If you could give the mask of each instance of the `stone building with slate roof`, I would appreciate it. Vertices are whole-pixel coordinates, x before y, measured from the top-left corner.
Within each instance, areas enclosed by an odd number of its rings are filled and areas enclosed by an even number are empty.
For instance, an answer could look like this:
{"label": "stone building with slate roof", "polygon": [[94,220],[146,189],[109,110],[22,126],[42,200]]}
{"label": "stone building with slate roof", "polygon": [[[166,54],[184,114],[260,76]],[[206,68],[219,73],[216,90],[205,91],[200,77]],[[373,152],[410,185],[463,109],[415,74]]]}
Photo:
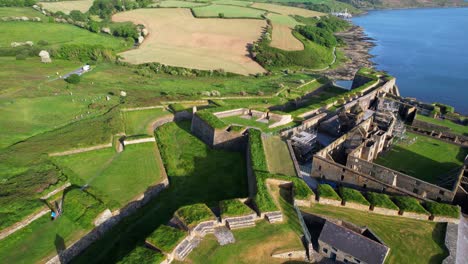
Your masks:
{"label": "stone building with slate roof", "polygon": [[342,225],[338,225],[326,220],[318,239],[319,253],[335,261],[345,263],[358,263],[379,264],[384,263],[390,249],[374,234],[368,229],[364,229],[364,232],[359,233]]}

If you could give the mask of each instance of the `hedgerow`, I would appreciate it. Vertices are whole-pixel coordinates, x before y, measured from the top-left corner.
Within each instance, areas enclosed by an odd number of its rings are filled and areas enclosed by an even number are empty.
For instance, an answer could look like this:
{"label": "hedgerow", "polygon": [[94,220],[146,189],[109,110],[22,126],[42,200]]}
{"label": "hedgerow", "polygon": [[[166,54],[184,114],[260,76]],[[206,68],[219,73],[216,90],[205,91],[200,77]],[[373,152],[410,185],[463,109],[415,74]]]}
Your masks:
{"label": "hedgerow", "polygon": [[261,131],[253,129],[249,129],[249,137],[250,155],[252,163],[252,166],[254,170],[264,171],[268,171],[268,168],[262,140]]}
{"label": "hedgerow", "polygon": [[343,201],[348,202],[352,202],[361,204],[366,205],[370,205],[369,201],[367,201],[363,195],[359,191],[349,188],[344,187],[340,187],[339,189],[339,193]]}
{"label": "hedgerow", "polygon": [[373,205],[375,207],[386,208],[388,209],[399,210],[399,209],[392,201],[388,195],[379,193],[369,192],[368,192],[366,196],[371,205]]}
{"label": "hedgerow", "polygon": [[429,214],[419,202],[417,199],[411,197],[401,196],[394,196],[396,197],[392,197],[392,198],[395,203],[400,209],[401,211],[406,212],[413,212],[423,214]]}
{"label": "hedgerow", "polygon": [[318,193],[319,197],[341,201],[341,199],[340,197],[330,185],[326,184],[319,184],[318,187]]}
{"label": "hedgerow", "polygon": [[170,253],[186,236],[186,232],[182,231],[182,230],[165,225],[161,225],[152,233],[146,238],[146,241],[157,248],[166,253]]}
{"label": "hedgerow", "polygon": [[224,200],[219,203],[221,211],[221,215],[222,217],[241,216],[246,215],[254,213],[253,212],[250,208],[239,200],[237,199],[232,199],[230,200]]}
{"label": "hedgerow", "polygon": [[424,206],[427,210],[430,213],[435,216],[443,216],[455,218],[459,218],[460,214],[460,208],[461,207],[452,205],[434,202],[432,202],[426,201],[425,203],[424,201]]}
{"label": "hedgerow", "polygon": [[175,213],[175,214],[186,226],[190,228],[195,226],[201,222],[207,221],[210,220],[215,220],[215,217],[211,210],[209,209],[207,205],[202,203],[197,203],[199,204],[195,204],[182,207],[178,209]]}

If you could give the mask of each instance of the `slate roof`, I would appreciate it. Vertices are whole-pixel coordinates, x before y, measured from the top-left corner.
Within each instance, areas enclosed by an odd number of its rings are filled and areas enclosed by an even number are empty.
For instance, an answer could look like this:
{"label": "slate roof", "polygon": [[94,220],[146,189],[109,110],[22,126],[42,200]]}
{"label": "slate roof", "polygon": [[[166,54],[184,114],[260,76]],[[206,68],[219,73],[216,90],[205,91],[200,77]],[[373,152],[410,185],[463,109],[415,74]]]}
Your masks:
{"label": "slate roof", "polygon": [[375,264],[380,263],[384,263],[389,248],[386,246],[351,230],[328,221],[326,221],[320,234],[319,240],[329,245],[358,259],[363,262]]}

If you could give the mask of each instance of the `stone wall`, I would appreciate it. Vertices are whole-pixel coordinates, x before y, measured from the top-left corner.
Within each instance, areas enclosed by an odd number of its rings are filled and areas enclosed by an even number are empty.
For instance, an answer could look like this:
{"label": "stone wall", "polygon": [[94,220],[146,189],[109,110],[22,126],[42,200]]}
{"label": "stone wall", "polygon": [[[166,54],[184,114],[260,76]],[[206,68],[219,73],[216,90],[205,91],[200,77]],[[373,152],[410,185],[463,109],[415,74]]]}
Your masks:
{"label": "stone wall", "polygon": [[192,119],[191,128],[191,132],[200,139],[206,144],[211,147],[213,147],[215,129],[213,128],[207,123],[197,115],[195,114]]}
{"label": "stone wall", "polygon": [[[443,261],[442,264],[456,264],[457,262],[457,251],[458,231],[458,224],[448,223],[447,225],[445,239],[445,245],[448,250],[449,254]],[[463,263],[461,259],[459,263]]]}
{"label": "stone wall", "polygon": [[128,145],[144,143],[152,142],[156,142],[156,139],[153,137],[149,137],[145,138],[142,138],[130,140],[124,140],[123,143],[124,146]]}
{"label": "stone wall", "polygon": [[394,210],[386,208],[378,207],[374,207],[370,210],[373,212],[379,214],[393,216],[398,216],[398,210]]}
{"label": "stone wall", "polygon": [[342,204],[340,200],[328,199],[329,198],[320,197],[319,195],[318,199],[318,203],[328,205],[337,206],[341,206]]}

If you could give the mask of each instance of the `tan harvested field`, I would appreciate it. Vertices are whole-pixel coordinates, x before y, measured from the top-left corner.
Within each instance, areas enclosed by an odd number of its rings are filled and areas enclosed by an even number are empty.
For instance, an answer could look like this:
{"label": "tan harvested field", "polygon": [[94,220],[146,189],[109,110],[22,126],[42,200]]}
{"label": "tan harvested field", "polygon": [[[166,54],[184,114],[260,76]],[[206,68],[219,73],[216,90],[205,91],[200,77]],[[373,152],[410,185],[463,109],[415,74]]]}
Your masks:
{"label": "tan harvested field", "polygon": [[327,14],[319,12],[309,10],[300,8],[285,6],[273,4],[263,3],[255,3],[250,7],[266,10],[277,13],[287,15],[297,15],[305,17],[323,16]]}
{"label": "tan harvested field", "polygon": [[39,2],[39,4],[43,6],[43,8],[52,12],[56,12],[61,11],[67,14],[68,14],[73,10],[78,10],[82,12],[87,12],[92,5],[94,0],[74,0],[72,1],[48,2]]}
{"label": "tan harvested field", "polygon": [[174,8],[165,8],[163,9],[139,9],[115,14],[112,19],[117,22],[129,21],[145,25],[150,34],[139,48],[127,51],[120,54],[128,63],[137,64],[155,62],[175,66],[206,70],[224,69],[226,71],[245,75],[266,72],[263,68],[248,56],[247,45],[257,40],[261,35],[262,30],[266,25],[266,20],[250,19],[224,19],[210,18],[200,19],[194,18],[189,9]]}
{"label": "tan harvested field", "polygon": [[303,50],[304,46],[301,41],[294,37],[292,33],[292,29],[287,26],[278,24],[273,24],[272,39],[271,46],[274,47],[284,50],[291,51],[299,50]]}

